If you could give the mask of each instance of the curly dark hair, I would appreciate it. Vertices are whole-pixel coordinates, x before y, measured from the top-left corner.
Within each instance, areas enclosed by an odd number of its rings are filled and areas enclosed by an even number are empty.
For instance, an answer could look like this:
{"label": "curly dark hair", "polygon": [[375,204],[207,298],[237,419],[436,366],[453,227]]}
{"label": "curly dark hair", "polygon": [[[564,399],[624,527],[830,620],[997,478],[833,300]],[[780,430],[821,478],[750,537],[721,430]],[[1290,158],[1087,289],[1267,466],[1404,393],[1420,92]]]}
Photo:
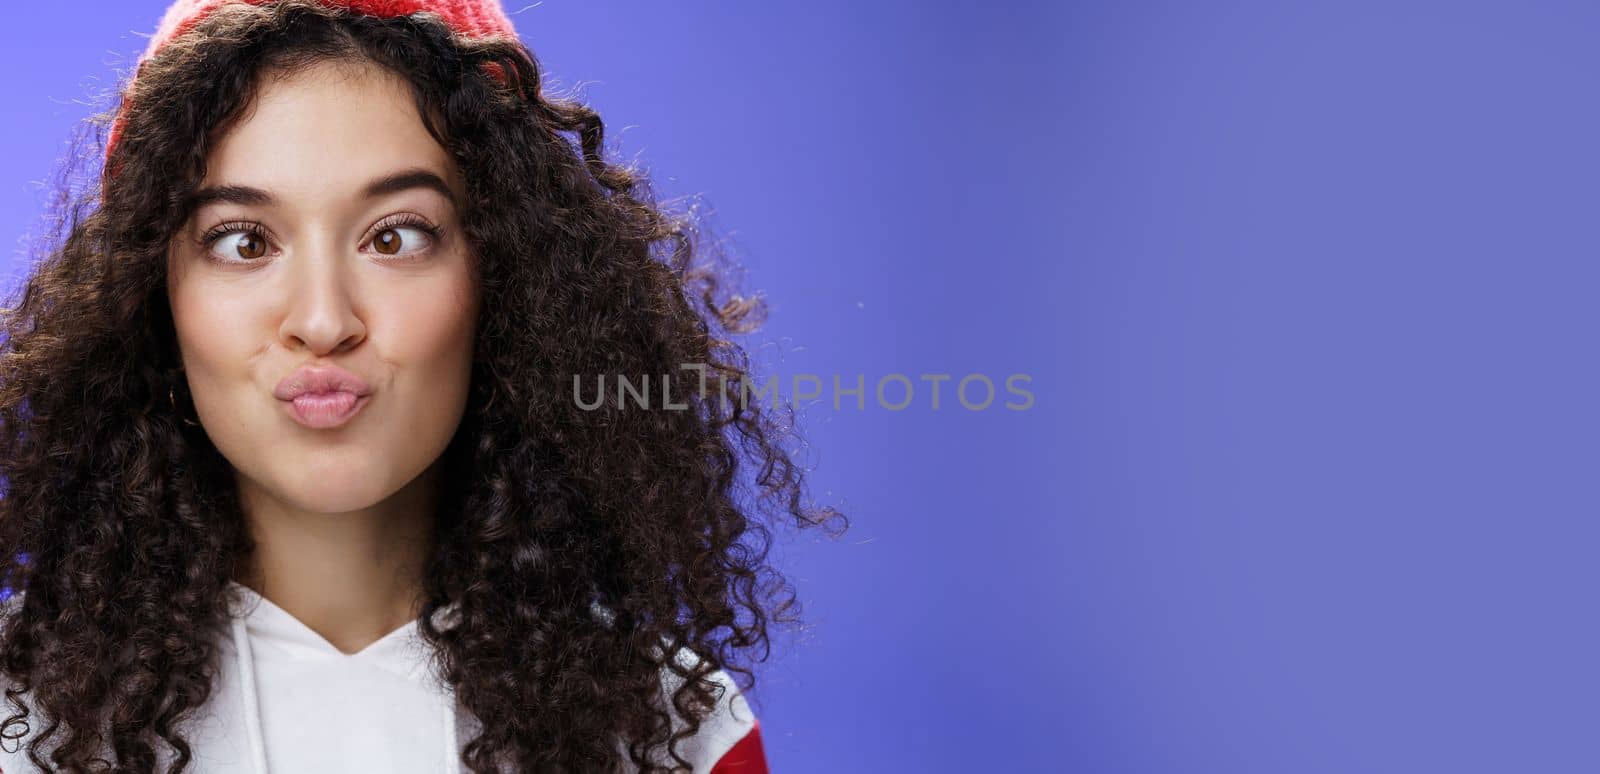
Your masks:
{"label": "curly dark hair", "polygon": [[[168,241],[188,218],[187,199],[202,178],[208,150],[245,108],[264,74],[335,60],[372,61],[409,81],[424,123],[462,168],[469,192],[463,215],[482,298],[468,409],[442,460],[447,475],[426,572],[420,634],[435,647],[438,666],[484,729],[462,752],[471,771],[613,771],[629,763],[651,773],[687,765],[676,745],[697,731],[721,689],[708,675],[722,668],[753,686],[752,664],[770,656],[772,626],[800,623],[793,586],[767,560],[774,526],[845,528],[843,513],[807,503],[792,410],[749,400],[750,358],[734,338],[761,325],[765,303],[733,292],[728,259],[709,238],[700,206],[669,213],[638,170],[605,161],[603,121],[578,99],[545,95],[536,58],[515,39],[461,39],[429,12],[382,20],[303,0],[263,4],[229,3],[145,62],[118,94],[127,122],[106,166],[75,185],[64,171],[52,231],[4,314],[0,361],[0,575],[20,596],[0,638],[0,674],[16,707],[0,729],[11,740],[37,710],[44,727],[29,744],[28,758],[45,771],[154,771],[157,744],[168,745],[176,772],[194,760],[179,725],[211,697],[228,616],[227,586],[253,554],[232,468],[200,428],[181,419],[194,411],[181,373],[166,286]],[[582,409],[571,398],[574,375],[675,373],[685,363],[705,364],[710,392],[686,395],[689,410]],[[101,148],[115,107],[92,120],[80,145]],[[683,679],[669,701],[687,725],[676,729],[662,692],[664,669]],[[461,611],[458,625],[435,629],[434,614],[451,603]],[[590,614],[594,601],[613,612],[609,623]]]}

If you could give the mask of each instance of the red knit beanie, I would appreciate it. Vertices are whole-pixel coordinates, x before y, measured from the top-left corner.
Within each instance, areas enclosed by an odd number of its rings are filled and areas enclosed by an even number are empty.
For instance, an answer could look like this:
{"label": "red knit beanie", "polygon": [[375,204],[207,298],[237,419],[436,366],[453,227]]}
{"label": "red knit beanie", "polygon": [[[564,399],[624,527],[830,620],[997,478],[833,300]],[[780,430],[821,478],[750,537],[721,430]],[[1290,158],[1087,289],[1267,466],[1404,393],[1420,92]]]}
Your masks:
{"label": "red knit beanie", "polygon": [[[422,11],[434,12],[459,35],[471,38],[505,37],[516,39],[516,31],[497,0],[320,0],[320,4],[382,18],[403,16]],[[269,4],[274,0],[175,0],[166,12],[156,32],[138,61],[136,68],[152,57],[169,41],[186,33],[214,10],[230,2],[261,6]],[[108,160],[122,132],[126,107],[124,103],[110,130],[106,147]],[[496,68],[492,72],[503,80],[505,75]]]}

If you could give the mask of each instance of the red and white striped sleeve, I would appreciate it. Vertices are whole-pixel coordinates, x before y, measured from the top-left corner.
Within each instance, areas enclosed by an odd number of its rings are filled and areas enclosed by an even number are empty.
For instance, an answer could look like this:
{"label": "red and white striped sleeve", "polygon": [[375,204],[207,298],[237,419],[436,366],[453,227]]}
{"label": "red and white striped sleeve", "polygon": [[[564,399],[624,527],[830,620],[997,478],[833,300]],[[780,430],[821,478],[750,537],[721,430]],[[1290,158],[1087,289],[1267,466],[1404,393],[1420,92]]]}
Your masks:
{"label": "red and white striped sleeve", "polygon": [[734,744],[729,750],[716,759],[710,770],[710,774],[769,774],[761,738],[759,722],[752,717],[750,728]]}
{"label": "red and white striped sleeve", "polygon": [[704,740],[700,745],[701,759],[695,761],[694,774],[769,774],[760,732],[760,724],[729,675],[720,670],[712,676],[725,687],[725,692],[715,711],[704,719],[698,736]]}
{"label": "red and white striped sleeve", "polygon": [[[721,695],[714,710],[702,719],[697,733],[679,743],[679,754],[692,765],[692,774],[769,774],[759,723],[742,693],[728,673],[719,669],[709,674],[710,678],[722,687]],[[670,670],[663,668],[663,688],[668,698],[683,680]],[[679,652],[679,661],[688,667],[698,661],[685,650]],[[681,724],[683,719],[675,717],[674,724]]]}

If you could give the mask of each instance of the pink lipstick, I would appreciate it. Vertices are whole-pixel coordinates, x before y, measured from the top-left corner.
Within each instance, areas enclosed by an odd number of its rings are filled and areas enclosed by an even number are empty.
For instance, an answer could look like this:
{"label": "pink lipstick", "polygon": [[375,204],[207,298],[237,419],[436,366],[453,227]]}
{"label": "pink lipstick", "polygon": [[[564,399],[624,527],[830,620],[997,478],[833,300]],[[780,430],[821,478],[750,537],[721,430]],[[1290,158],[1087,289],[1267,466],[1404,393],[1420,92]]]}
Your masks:
{"label": "pink lipstick", "polygon": [[332,365],[310,366],[302,367],[280,381],[274,391],[274,396],[285,403],[290,418],[304,426],[315,429],[327,429],[340,426],[348,422],[370,402],[371,389],[365,381],[353,373]]}

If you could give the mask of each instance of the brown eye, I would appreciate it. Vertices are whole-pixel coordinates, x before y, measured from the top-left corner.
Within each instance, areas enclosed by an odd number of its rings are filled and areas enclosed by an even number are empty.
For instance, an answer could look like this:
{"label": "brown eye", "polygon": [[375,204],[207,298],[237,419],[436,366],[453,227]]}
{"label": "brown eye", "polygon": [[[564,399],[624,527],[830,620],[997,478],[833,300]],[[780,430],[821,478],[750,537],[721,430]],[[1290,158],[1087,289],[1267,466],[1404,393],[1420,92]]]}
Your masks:
{"label": "brown eye", "polygon": [[254,259],[262,257],[266,251],[266,242],[261,236],[245,232],[237,244],[236,252],[241,258]]}
{"label": "brown eye", "polygon": [[377,232],[369,241],[374,251],[387,256],[419,256],[425,253],[434,245],[438,232],[432,227],[420,225],[392,225]]}
{"label": "brown eye", "polygon": [[210,259],[232,264],[253,263],[267,254],[269,246],[266,235],[246,226],[241,225],[228,227],[215,236],[209,236],[202,240]]}
{"label": "brown eye", "polygon": [[373,240],[374,247],[381,253],[388,255],[393,255],[399,253],[402,246],[402,240],[396,229],[391,228],[380,232]]}

